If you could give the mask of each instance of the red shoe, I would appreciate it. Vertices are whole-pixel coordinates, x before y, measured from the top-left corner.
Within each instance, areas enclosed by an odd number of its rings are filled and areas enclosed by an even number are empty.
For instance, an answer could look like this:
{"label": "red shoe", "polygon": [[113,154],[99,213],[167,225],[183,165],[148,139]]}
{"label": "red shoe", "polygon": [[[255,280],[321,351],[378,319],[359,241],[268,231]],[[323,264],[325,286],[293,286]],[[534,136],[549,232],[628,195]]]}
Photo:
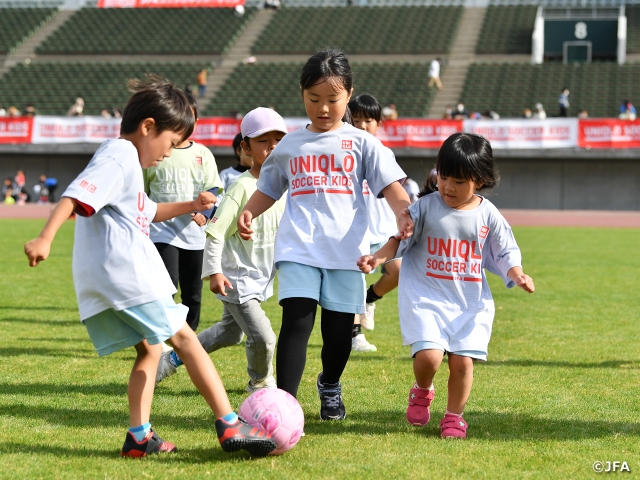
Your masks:
{"label": "red shoe", "polygon": [[218,439],[224,452],[234,452],[243,449],[247,450],[252,456],[265,456],[277,448],[276,442],[272,439],[270,435],[259,429],[251,426],[239,418],[233,423],[228,423],[219,417],[215,422]]}
{"label": "red shoe", "polygon": [[131,432],[127,432],[126,439],[121,451],[121,456],[137,458],[144,457],[150,454],[159,453],[168,453],[177,451],[177,447],[173,444],[162,439],[151,429],[143,441],[139,442],[134,437]]}
{"label": "red shoe", "polygon": [[466,438],[466,432],[469,425],[464,421],[462,417],[451,413],[446,413],[444,417],[440,422],[441,434],[441,438],[458,438],[462,439]]}
{"label": "red shoe", "polygon": [[411,424],[417,426],[425,426],[430,420],[430,407],[435,395],[435,389],[430,390],[421,388],[414,384],[410,391],[408,402],[408,406],[406,414],[407,421]]}

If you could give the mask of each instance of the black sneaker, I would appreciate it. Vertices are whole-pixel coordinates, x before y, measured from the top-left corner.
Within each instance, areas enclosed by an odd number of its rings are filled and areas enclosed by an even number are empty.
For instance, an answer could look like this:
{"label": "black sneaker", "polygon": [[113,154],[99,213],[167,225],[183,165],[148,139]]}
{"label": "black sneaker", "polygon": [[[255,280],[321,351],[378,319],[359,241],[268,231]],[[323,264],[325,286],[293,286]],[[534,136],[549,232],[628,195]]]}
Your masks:
{"label": "black sneaker", "polygon": [[340,382],[334,384],[324,383],[326,384],[319,383],[322,372],[318,375],[317,388],[321,403],[320,418],[323,420],[342,420],[346,418],[346,410],[342,398]]}
{"label": "black sneaker", "polygon": [[139,442],[134,437],[131,432],[127,432],[126,439],[121,452],[121,456],[126,457],[132,457],[137,458],[144,457],[150,454],[176,452],[177,448],[175,445],[162,439],[151,429],[143,441]]}
{"label": "black sneaker", "polygon": [[222,418],[218,418],[215,423],[218,439],[224,452],[234,452],[242,449],[247,450],[252,456],[265,456],[277,448],[276,442],[272,439],[270,435],[259,429],[249,425],[243,420],[239,418],[235,423],[226,423]]}

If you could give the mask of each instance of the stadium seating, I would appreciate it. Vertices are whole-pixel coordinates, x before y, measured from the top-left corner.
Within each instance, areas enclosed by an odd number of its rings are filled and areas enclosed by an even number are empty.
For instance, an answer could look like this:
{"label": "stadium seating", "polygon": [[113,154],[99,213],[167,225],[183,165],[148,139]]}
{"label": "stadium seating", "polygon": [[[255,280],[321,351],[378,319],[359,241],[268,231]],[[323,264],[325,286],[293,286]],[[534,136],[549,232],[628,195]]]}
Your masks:
{"label": "stadium seating", "polygon": [[57,9],[51,8],[3,8],[0,12],[0,54],[6,54],[16,47],[55,13]]}
{"label": "stadium seating", "polygon": [[254,44],[252,51],[255,55],[264,54],[279,54],[312,53],[328,46],[340,48],[351,54],[383,53],[390,54],[444,53],[448,52],[462,14],[462,7],[406,7],[350,8],[283,8],[277,12],[268,28]]}
{"label": "stadium seating", "polygon": [[627,18],[627,53],[640,53],[640,5],[627,5],[625,8],[625,14]]}
{"label": "stadium seating", "polygon": [[548,116],[556,116],[558,111],[558,97],[561,89],[565,86],[570,89],[570,115],[575,117],[580,110],[587,110],[590,117],[616,117],[622,100],[640,101],[640,63],[620,65],[613,62],[596,62],[589,64],[564,65],[558,62],[550,62],[541,65],[515,64],[474,64],[470,66],[461,97],[468,112],[494,110],[503,117],[520,117],[525,108],[533,108],[536,102],[541,102],[547,111]]}
{"label": "stadium seating", "polygon": [[85,101],[84,113],[88,115],[99,115],[103,108],[111,109],[116,106],[124,107],[130,95],[126,88],[127,78],[141,78],[147,73],[153,73],[164,76],[181,86],[191,83],[202,65],[197,63],[99,63],[77,62],[69,63],[47,62],[28,65],[20,64],[11,69],[0,81],[0,95],[3,105],[14,105],[21,109],[28,103],[32,103],[38,110],[40,114],[55,115],[64,115],[77,97],[82,97]]}
{"label": "stadium seating", "polygon": [[[298,85],[301,63],[269,64],[264,63],[251,66],[238,66],[203,113],[205,115],[227,116],[246,112],[258,106],[274,107],[282,116],[306,116]],[[419,117],[424,116],[432,99],[433,89],[427,89],[428,64],[372,63],[355,63],[351,66],[354,73],[354,95],[361,93],[369,93],[375,96],[382,105],[395,103],[401,117]]]}
{"label": "stadium seating", "polygon": [[40,54],[220,54],[225,51],[251,18],[256,9],[248,9],[243,17],[235,17],[231,8],[199,8],[171,9],[153,8],[131,9],[126,8],[116,9],[83,8],[77,12],[35,51]]}
{"label": "stadium seating", "polygon": [[507,6],[489,5],[476,48],[476,53],[480,54],[499,53],[507,54],[531,52],[531,40],[536,16],[537,6],[533,5],[511,5]]}

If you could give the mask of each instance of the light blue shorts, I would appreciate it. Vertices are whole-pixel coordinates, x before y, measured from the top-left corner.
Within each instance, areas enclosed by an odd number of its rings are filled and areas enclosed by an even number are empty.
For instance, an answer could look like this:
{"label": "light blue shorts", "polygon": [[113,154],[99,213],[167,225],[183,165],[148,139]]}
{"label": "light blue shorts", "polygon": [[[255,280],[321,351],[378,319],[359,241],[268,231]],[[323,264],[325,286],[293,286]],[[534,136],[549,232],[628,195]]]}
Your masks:
{"label": "light blue shorts", "polygon": [[311,298],[317,301],[322,308],[343,313],[365,313],[365,283],[364,274],[358,271],[350,270],[324,269],[292,262],[278,262],[278,286],[279,302],[288,298]]}
{"label": "light blue shorts", "polygon": [[163,299],[135,306],[118,311],[111,309],[106,310],[84,320],[84,324],[92,342],[99,356],[104,356],[119,350],[136,345],[144,339],[151,345],[158,344],[170,338],[181,329],[186,322],[188,307],[181,304],[176,304],[172,297]]}
{"label": "light blue shorts", "polygon": [[[443,352],[446,352],[446,349],[442,346],[435,342],[427,341],[414,342],[416,343],[411,344],[411,353],[412,359],[420,350],[428,350],[432,349],[439,350]],[[460,350],[462,351],[451,352],[447,352],[457,355],[470,357],[482,361],[487,361],[487,352],[478,351],[472,350]]]}

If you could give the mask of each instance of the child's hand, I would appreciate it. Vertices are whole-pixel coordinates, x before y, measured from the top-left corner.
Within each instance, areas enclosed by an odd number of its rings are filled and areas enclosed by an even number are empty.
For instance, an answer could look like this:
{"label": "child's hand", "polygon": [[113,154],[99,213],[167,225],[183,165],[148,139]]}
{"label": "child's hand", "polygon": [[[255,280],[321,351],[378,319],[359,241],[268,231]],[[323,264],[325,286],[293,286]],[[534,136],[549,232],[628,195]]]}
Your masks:
{"label": "child's hand", "polygon": [[213,293],[222,295],[227,296],[226,292],[225,287],[229,289],[234,290],[229,280],[222,274],[214,274],[210,276],[210,289]]}
{"label": "child's hand", "polygon": [[203,226],[207,223],[207,219],[203,214],[199,213],[192,213],[191,216],[193,221],[199,226]]}
{"label": "child's hand", "polygon": [[40,237],[38,237],[25,244],[24,249],[25,253],[28,257],[30,266],[33,267],[37,266],[40,262],[47,259],[49,255],[50,251],[51,242]]}
{"label": "child's hand", "polygon": [[518,286],[524,290],[529,293],[533,293],[535,290],[535,286],[532,278],[527,275],[523,273],[522,274],[513,279]]}
{"label": "child's hand", "polygon": [[367,274],[374,270],[381,262],[375,256],[371,255],[365,255],[360,257],[356,264],[363,273]]}
{"label": "child's hand", "polygon": [[198,196],[193,202],[193,209],[197,211],[201,211],[208,210],[214,207],[214,206],[217,201],[217,197],[209,192],[201,192]]}
{"label": "child's hand", "polygon": [[406,209],[401,210],[400,214],[397,218],[397,222],[398,230],[401,235],[400,240],[405,239],[409,237],[413,234],[414,223],[410,216],[408,208],[404,208]]}
{"label": "child's hand", "polygon": [[237,224],[238,232],[242,239],[247,240],[251,240],[253,232],[251,229],[251,224],[253,217],[250,211],[243,210],[238,218]]}

